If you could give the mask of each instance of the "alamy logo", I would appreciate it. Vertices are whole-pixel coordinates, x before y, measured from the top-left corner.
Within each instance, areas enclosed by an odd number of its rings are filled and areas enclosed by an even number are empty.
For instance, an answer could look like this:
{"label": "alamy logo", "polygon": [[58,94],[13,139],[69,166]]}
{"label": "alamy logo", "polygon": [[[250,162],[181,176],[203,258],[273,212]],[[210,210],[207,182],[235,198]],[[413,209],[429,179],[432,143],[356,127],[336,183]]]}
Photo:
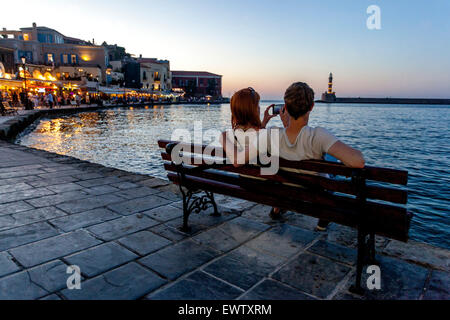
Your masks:
{"label": "alamy logo", "polygon": [[367,8],[367,14],[369,14],[370,15],[367,20],[366,24],[368,29],[371,30],[381,30],[381,10],[379,6],[375,5],[372,5]]}
{"label": "alamy logo", "polygon": [[379,266],[375,265],[370,265],[372,266],[368,266],[366,273],[371,275],[368,278],[366,283],[369,290],[380,290],[381,288],[381,271]]}
{"label": "alamy logo", "polygon": [[[247,164],[256,165],[261,165],[260,169],[261,175],[273,175],[277,173],[279,169],[279,130],[262,129],[258,131],[251,129],[244,131],[240,129],[230,130],[223,132],[217,129],[209,129],[203,133],[203,126],[201,121],[195,121],[194,124],[193,136],[190,130],[186,129],[177,129],[172,133],[171,140],[184,142],[177,145],[172,149],[171,156],[173,162],[177,165],[183,163],[187,165],[199,165],[203,163],[209,165],[223,163],[223,159],[228,164],[234,164],[243,165]],[[206,148],[202,151],[202,145],[205,141],[207,144]],[[191,143],[195,144],[194,150],[191,150]],[[222,147],[222,146],[226,146],[226,155]],[[189,154],[193,151],[195,155]]]}
{"label": "alamy logo", "polygon": [[66,272],[67,274],[71,274],[68,278],[66,283],[69,290],[81,290],[81,271],[79,266],[73,265],[72,266],[68,266]]}

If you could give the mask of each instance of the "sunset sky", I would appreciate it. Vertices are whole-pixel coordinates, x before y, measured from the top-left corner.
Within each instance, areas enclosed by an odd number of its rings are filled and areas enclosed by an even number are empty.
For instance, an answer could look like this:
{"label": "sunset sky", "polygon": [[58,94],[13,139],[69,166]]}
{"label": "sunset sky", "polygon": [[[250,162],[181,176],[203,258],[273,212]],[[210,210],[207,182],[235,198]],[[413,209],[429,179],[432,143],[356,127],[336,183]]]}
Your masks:
{"label": "sunset sky", "polygon": [[[126,1],[105,0],[87,1],[17,1],[3,0],[0,28],[14,29],[31,26],[32,22],[55,29],[66,35],[88,40],[94,38],[98,45],[104,41],[126,47],[129,53],[170,60],[172,70],[185,70],[208,71],[223,75],[223,93],[226,97],[241,88],[251,86],[261,93],[264,99],[280,99],[285,89],[292,81],[306,81],[315,89],[317,98],[326,90],[328,74],[333,71],[337,96],[400,97],[425,97],[450,98],[450,1],[364,0],[317,1],[295,0],[268,1],[262,0],[239,0],[217,1],[206,0]],[[367,6],[377,4],[381,9],[381,30],[367,30]]]}

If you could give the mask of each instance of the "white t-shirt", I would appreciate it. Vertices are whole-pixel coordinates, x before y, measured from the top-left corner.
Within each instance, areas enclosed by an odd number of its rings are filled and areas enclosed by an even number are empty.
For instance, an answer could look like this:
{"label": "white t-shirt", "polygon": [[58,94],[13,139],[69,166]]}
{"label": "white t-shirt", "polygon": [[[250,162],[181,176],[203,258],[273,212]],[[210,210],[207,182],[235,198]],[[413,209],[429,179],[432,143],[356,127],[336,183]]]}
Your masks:
{"label": "white t-shirt", "polygon": [[336,137],[327,130],[321,127],[313,128],[305,125],[300,131],[294,143],[291,143],[288,138],[285,128],[269,128],[270,135],[273,135],[273,130],[278,130],[279,142],[278,146],[272,145],[275,141],[270,144],[269,151],[273,154],[277,152],[273,148],[279,148],[279,156],[284,159],[293,161],[310,160],[314,159],[319,160],[323,159],[324,155],[338,140]]}

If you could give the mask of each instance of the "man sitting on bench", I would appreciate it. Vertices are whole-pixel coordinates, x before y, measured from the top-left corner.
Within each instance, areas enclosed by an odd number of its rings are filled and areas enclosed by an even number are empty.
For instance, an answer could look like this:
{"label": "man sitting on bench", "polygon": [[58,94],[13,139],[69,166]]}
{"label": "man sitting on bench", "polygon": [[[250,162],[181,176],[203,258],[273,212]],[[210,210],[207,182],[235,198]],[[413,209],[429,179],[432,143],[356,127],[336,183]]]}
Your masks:
{"label": "man sitting on bench", "polygon": [[[296,82],[287,89],[284,97],[285,105],[280,115],[284,128],[272,127],[266,132],[270,135],[273,130],[279,130],[278,135],[279,139],[277,148],[279,149],[279,156],[284,159],[293,161],[310,160],[322,160],[327,154],[341,161],[344,165],[355,168],[363,168],[365,165],[365,161],[361,152],[347,145],[340,141],[326,129],[319,127],[315,128],[308,126],[309,116],[314,106],[314,92],[306,83]],[[280,219],[283,213],[281,209],[277,208],[272,208],[270,215],[273,219]],[[325,231],[328,225],[327,221],[320,220],[316,228],[317,231]],[[249,153],[248,147],[241,150],[243,151],[234,151],[238,153]],[[299,172],[294,169],[280,168],[282,170]],[[227,151],[226,143],[222,142],[225,152]],[[269,144],[268,149],[269,153],[274,146]],[[235,159],[230,159],[233,163],[239,156],[235,154]],[[243,158],[249,159],[248,154]],[[269,137],[267,141],[273,141]]]}
{"label": "man sitting on bench", "polygon": [[[365,165],[365,161],[361,152],[345,144],[339,140],[327,130],[321,127],[311,128],[308,124],[310,114],[314,106],[314,92],[306,83],[300,82],[296,82],[287,89],[284,97],[285,105],[280,115],[284,128],[272,128],[268,131],[275,130],[279,130],[279,156],[287,160],[295,161],[318,159],[324,159],[325,154],[329,154],[339,160],[347,166],[357,168],[363,168]],[[317,228],[318,231],[325,231],[328,224],[328,221],[319,221]],[[281,215],[281,210],[274,208],[272,212],[272,217],[276,217]]]}

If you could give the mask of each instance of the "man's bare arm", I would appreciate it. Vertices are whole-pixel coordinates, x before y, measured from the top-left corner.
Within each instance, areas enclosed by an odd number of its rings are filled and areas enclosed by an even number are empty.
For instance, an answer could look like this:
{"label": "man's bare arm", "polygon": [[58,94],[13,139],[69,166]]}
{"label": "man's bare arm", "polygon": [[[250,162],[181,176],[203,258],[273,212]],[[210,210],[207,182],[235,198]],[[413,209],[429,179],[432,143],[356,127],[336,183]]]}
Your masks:
{"label": "man's bare arm", "polygon": [[338,159],[344,164],[349,167],[356,168],[364,168],[365,164],[364,158],[361,152],[345,144],[338,140],[328,151],[328,155],[329,154]]}

